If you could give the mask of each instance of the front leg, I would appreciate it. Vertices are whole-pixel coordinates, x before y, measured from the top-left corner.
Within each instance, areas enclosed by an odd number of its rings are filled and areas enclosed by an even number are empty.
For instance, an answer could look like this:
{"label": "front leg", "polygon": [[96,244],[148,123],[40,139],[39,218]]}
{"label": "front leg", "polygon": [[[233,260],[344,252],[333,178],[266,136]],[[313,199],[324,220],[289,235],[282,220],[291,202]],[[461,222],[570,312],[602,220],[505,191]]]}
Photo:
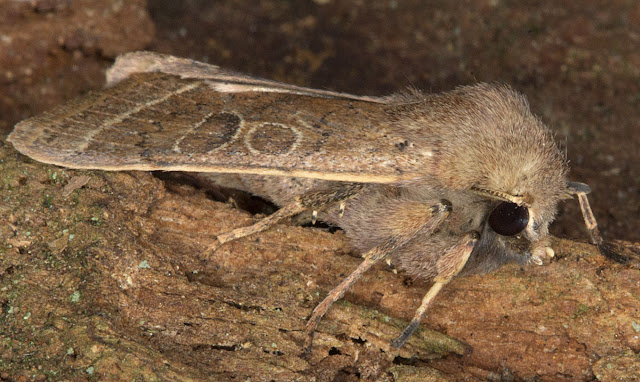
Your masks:
{"label": "front leg", "polygon": [[618,252],[611,243],[605,241],[600,233],[595,217],[591,209],[587,196],[591,191],[590,187],[584,183],[574,182],[569,182],[567,185],[567,189],[570,194],[577,196],[586,227],[590,235],[592,243],[597,246],[600,253],[606,257],[623,264],[627,263],[630,259],[628,257],[621,255]]}
{"label": "front leg", "polygon": [[419,235],[430,234],[449,216],[452,207],[450,202],[443,200],[434,206],[429,206],[416,202],[408,202],[403,205],[397,213],[413,216],[421,216],[423,220],[410,222],[411,225],[398,227],[394,234],[382,243],[363,254],[364,260],[353,272],[328,294],[326,298],[315,308],[305,328],[305,340],[304,351],[308,354],[311,350],[314,333],[321,319],[333,303],[343,297],[345,293],[359,278],[365,272],[375,263],[388,256],[414,238]]}
{"label": "front leg", "polygon": [[439,291],[461,271],[468,260],[471,253],[479,238],[479,233],[472,232],[468,234],[453,247],[446,251],[438,260],[436,264],[437,268],[437,274],[434,278],[434,283],[422,300],[421,304],[410,323],[396,339],[392,341],[392,346],[399,348],[403,346],[406,341],[413,333],[417,328],[424,317],[428,308]]}

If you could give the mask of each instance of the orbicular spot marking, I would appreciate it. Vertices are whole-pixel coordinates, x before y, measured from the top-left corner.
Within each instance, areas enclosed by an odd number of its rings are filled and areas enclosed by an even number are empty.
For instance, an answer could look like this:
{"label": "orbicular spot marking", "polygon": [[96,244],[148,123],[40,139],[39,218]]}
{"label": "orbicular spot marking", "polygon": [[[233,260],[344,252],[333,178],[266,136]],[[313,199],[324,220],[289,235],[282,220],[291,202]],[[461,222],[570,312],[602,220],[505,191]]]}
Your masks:
{"label": "orbicular spot marking", "polygon": [[223,147],[236,139],[238,131],[242,128],[243,121],[242,117],[238,114],[230,112],[213,112],[206,115],[199,121],[195,123],[191,129],[183,136],[177,139],[173,151],[187,154],[210,153]]}
{"label": "orbicular spot marking", "polygon": [[280,155],[284,155],[294,151],[302,136],[301,132],[293,126],[279,123],[264,122],[255,125],[248,131],[245,137],[245,142],[248,149],[255,154]]}

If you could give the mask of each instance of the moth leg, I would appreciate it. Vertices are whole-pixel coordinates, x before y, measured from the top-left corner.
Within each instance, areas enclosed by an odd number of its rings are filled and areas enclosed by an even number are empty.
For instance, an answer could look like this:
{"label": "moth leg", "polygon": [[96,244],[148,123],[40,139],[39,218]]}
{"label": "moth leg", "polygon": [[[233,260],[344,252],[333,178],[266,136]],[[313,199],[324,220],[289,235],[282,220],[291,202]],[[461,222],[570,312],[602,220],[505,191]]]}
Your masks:
{"label": "moth leg", "polygon": [[[250,226],[238,228],[226,233],[217,236],[216,240],[208,246],[204,253],[205,259],[208,254],[214,251],[224,243],[257,233],[265,230],[276,224],[282,220],[293,216],[302,212],[310,208],[318,209],[328,204],[336,202],[340,202],[355,196],[365,185],[358,183],[350,183],[329,190],[306,194],[296,197],[294,201],[282,207],[274,213],[264,218]],[[318,216],[316,211],[313,216]]]}
{"label": "moth leg", "polygon": [[406,341],[418,327],[420,323],[425,316],[428,308],[444,285],[448,283],[462,270],[479,238],[479,234],[475,232],[471,232],[464,237],[461,241],[443,255],[437,262],[438,274],[434,279],[434,283],[427,293],[424,297],[411,322],[396,339],[391,342],[392,346],[398,348],[402,347]]}
{"label": "moth leg", "polygon": [[[360,277],[365,272],[373,265],[380,260],[385,258],[419,234],[430,234],[448,217],[452,208],[450,202],[443,200],[437,204],[428,208],[423,215],[424,220],[411,229],[401,231],[381,244],[368,251],[363,255],[364,259],[360,265],[345,279],[327,295],[323,301],[314,309],[307,323],[305,330],[305,338],[304,351],[306,354],[310,353],[315,331],[320,321],[332,304],[344,296],[346,292]],[[408,210],[415,210],[420,207],[411,203],[406,206]],[[421,205],[422,209],[426,206]]]}
{"label": "moth leg", "polygon": [[589,233],[593,243],[597,246],[599,246],[603,243],[603,239],[599,231],[595,217],[591,209],[586,195],[592,191],[589,186],[583,183],[573,182],[568,182],[568,191],[577,196],[586,227]]}
{"label": "moth leg", "polygon": [[583,183],[575,182],[569,182],[567,186],[569,192],[577,196],[585,224],[591,238],[592,243],[596,245],[601,254],[620,263],[625,263],[629,260],[627,257],[620,255],[614,251],[609,244],[605,242],[597,226],[597,222],[588,202],[587,194],[591,192],[589,186]]}

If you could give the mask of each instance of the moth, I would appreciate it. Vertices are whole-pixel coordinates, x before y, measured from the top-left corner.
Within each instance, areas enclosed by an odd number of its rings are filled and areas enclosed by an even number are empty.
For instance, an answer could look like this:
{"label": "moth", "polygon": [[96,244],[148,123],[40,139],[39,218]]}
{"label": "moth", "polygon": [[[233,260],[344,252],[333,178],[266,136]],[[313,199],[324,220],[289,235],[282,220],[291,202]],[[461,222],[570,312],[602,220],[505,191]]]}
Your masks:
{"label": "moth", "polygon": [[410,275],[434,281],[407,328],[391,344],[399,349],[418,326],[438,291],[456,276],[493,270],[508,262],[540,264],[553,255],[548,230],[560,201],[577,195],[592,242],[605,249],[587,199],[588,185],[567,181],[568,166],[549,129],[531,112],[525,97],[505,85],[481,83],[434,95],[411,90],[386,97],[369,97],[307,88],[251,77],[200,62],[149,52],[134,52],[119,57],[107,73],[107,88],[84,96],[54,110],[18,123],[8,139],[18,151],[38,161],[78,169],[187,171],[200,173],[213,181],[257,195],[274,202],[281,209],[253,225],[219,235],[207,251],[213,251],[226,242],[257,233],[286,218],[305,213],[342,228],[356,250],[361,251],[364,261],[315,308],[306,327],[306,349],[310,349],[315,329],[323,315],[367,269],[380,260],[387,259]]}

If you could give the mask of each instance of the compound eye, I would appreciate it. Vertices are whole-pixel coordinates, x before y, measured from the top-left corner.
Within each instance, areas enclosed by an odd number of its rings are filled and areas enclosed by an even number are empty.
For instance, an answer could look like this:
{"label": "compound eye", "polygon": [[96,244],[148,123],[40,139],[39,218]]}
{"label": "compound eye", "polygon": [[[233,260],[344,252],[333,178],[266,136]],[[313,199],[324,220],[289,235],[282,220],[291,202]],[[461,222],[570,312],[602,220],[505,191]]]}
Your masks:
{"label": "compound eye", "polygon": [[512,236],[517,234],[526,228],[529,220],[529,213],[528,208],[509,202],[502,202],[495,208],[489,217],[489,227],[497,233],[504,236]]}

